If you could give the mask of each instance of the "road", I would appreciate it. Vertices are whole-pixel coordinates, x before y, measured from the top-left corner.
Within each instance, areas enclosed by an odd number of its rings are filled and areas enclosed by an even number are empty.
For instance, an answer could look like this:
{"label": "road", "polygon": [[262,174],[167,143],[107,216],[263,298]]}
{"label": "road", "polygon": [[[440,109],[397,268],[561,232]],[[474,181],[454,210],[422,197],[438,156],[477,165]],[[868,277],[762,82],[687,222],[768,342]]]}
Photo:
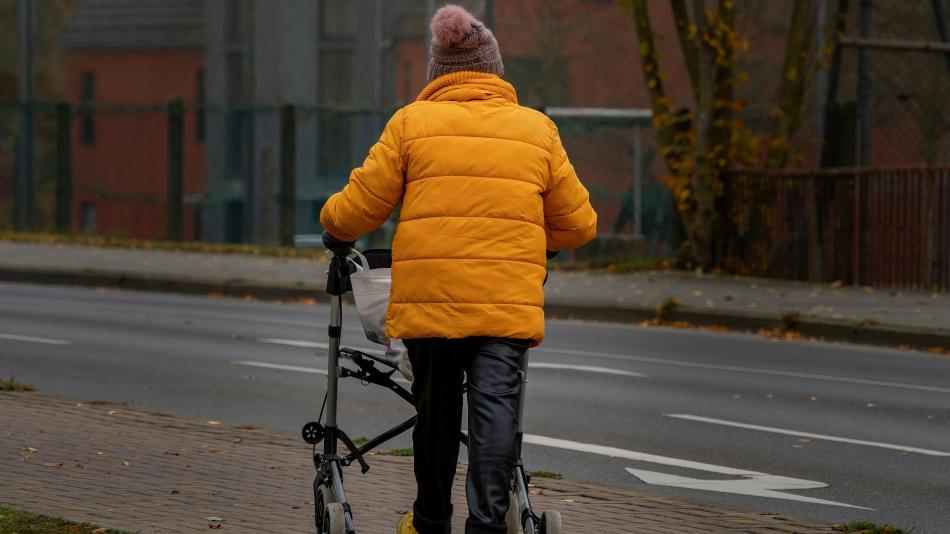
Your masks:
{"label": "road", "polygon": [[[862,519],[893,523],[920,534],[950,533],[950,358],[920,353],[811,342],[777,342],[754,336],[549,320],[547,341],[531,353],[525,458],[528,469],[559,472],[569,478],[742,509],[773,512],[833,523]],[[76,399],[124,402],[139,408],[295,432],[318,411],[325,389],[325,331],[329,308],[175,295],[0,283],[0,375],[35,384],[43,393]],[[349,382],[342,386],[340,422],[351,436],[370,436],[412,414],[410,407],[384,390]],[[352,313],[345,313],[344,343],[369,348]],[[392,447],[409,446],[408,435],[394,441]]]}

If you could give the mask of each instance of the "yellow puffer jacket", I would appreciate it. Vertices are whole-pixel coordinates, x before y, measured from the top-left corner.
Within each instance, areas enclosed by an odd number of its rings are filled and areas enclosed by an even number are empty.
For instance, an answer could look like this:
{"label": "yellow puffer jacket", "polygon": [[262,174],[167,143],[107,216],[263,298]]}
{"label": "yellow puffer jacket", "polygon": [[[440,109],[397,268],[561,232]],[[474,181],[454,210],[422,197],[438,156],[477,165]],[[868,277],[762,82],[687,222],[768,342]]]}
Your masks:
{"label": "yellow puffer jacket", "polygon": [[402,204],[393,247],[392,289],[387,319],[388,336],[401,339],[485,336],[524,339],[540,343],[544,336],[543,283],[546,273],[545,251],[576,248],[595,237],[597,217],[589,202],[589,196],[568,160],[555,126],[544,114],[519,106],[514,88],[495,75],[460,71],[434,80],[415,102],[396,112],[361,168],[353,170],[347,186],[328,200],[319,218],[326,230],[336,237],[348,241],[377,228]]}

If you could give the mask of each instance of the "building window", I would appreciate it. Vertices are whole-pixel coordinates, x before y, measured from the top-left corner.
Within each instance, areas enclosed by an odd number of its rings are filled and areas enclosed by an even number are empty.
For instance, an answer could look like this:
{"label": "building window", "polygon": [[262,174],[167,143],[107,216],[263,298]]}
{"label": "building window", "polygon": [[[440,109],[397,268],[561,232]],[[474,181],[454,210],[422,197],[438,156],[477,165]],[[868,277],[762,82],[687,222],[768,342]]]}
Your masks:
{"label": "building window", "polygon": [[94,110],[93,108],[95,99],[95,73],[86,71],[81,73],[80,101],[82,105],[80,139],[80,143],[90,145],[95,144],[96,136]]}
{"label": "building window", "polygon": [[80,213],[80,225],[84,233],[89,234],[95,234],[97,226],[96,215],[96,207],[94,203],[90,202],[82,202]]}
{"label": "building window", "polygon": [[354,39],[357,33],[359,22],[358,2],[351,0],[322,0],[320,14],[320,30],[322,38],[335,38]]}
{"label": "building window", "polygon": [[206,99],[205,70],[201,69],[196,72],[195,83],[195,99],[196,105],[195,114],[195,137],[197,142],[204,142],[206,135]]}
{"label": "building window", "polygon": [[352,102],[353,54],[348,50],[325,50],[320,53],[319,101],[325,105],[347,105]]}

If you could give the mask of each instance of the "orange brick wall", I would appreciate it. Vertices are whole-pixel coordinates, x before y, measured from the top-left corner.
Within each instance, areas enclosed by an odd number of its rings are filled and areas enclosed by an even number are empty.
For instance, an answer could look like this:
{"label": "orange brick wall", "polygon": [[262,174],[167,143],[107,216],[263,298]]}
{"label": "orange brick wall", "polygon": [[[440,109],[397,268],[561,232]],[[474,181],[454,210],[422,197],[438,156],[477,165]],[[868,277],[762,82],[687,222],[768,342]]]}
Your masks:
{"label": "orange brick wall", "polygon": [[[65,55],[67,99],[71,102],[80,102],[83,72],[95,73],[95,99],[102,104],[95,115],[95,144],[82,144],[81,139],[81,119],[74,119],[73,142],[73,175],[75,183],[74,224],[79,228],[82,203],[91,202],[96,206],[97,233],[149,239],[165,237],[165,199],[167,172],[167,117],[163,110],[146,111],[133,109],[137,106],[154,106],[176,96],[183,98],[187,108],[184,124],[184,191],[185,195],[205,192],[205,146],[196,139],[195,122],[196,74],[204,65],[204,50],[145,50],[141,51],[68,51]],[[185,208],[183,226],[185,240],[196,238],[196,215],[193,208]]]}

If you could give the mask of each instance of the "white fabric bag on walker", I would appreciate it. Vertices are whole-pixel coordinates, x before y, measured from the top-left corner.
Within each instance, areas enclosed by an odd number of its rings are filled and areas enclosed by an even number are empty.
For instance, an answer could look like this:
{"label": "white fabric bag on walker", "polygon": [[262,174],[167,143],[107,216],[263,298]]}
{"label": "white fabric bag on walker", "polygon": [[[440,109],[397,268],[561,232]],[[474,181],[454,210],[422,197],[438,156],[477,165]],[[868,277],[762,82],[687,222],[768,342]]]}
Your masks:
{"label": "white fabric bag on walker", "polygon": [[368,339],[374,342],[386,345],[389,341],[386,334],[386,316],[392,280],[391,275],[391,268],[383,268],[371,269],[365,256],[354,250],[354,253],[359,261],[350,260],[356,265],[356,272],[351,274],[350,277],[355,304],[365,333]]}
{"label": "white fabric bag on walker", "polygon": [[386,353],[388,357],[395,361],[401,374],[409,381],[413,381],[413,375],[407,349],[401,340],[388,338],[386,331],[386,317],[392,281],[391,274],[391,268],[381,268],[371,269],[366,257],[354,250],[359,261],[353,261],[356,267],[356,272],[350,275],[351,284],[355,303],[364,331],[368,339],[374,342],[386,345],[387,349]]}

